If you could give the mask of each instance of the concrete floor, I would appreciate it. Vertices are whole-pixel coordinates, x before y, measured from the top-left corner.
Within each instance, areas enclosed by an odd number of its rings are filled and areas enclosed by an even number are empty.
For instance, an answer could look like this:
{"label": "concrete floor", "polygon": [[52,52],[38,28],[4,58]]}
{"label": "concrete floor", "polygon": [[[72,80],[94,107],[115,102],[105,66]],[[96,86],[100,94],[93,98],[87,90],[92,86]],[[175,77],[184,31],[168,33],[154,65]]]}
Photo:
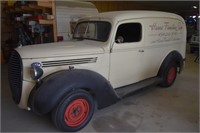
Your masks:
{"label": "concrete floor", "polygon": [[[184,70],[181,75],[178,75],[177,79],[173,86],[169,88],[162,88],[157,86],[149,87],[145,88],[134,93],[125,98],[119,102],[113,105],[101,110],[96,111],[93,118],[87,126],[79,132],[148,132],[199,132],[199,64],[194,62],[195,55],[188,54],[186,58],[186,65]],[[12,100],[10,90],[8,85],[7,76],[6,65],[2,65],[2,75],[1,80],[2,84],[1,91],[1,131],[4,132],[58,132],[58,131],[52,122],[50,116],[38,116],[32,113],[25,110],[20,109],[16,106]]]}

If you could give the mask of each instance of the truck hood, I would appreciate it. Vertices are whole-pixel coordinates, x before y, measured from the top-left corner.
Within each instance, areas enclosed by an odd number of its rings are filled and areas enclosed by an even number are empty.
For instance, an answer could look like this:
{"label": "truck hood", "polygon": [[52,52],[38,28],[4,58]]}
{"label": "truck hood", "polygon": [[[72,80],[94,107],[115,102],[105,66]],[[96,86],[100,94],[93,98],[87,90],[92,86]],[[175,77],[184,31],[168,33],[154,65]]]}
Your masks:
{"label": "truck hood", "polygon": [[78,55],[95,54],[100,54],[104,53],[104,49],[101,47],[99,47],[103,45],[101,44],[97,44],[102,42],[90,41],[86,40],[80,41],[73,40],[75,41],[71,41],[61,42],[51,43],[36,45],[30,45],[15,49],[20,53],[21,58],[47,58],[56,57],[71,56]]}

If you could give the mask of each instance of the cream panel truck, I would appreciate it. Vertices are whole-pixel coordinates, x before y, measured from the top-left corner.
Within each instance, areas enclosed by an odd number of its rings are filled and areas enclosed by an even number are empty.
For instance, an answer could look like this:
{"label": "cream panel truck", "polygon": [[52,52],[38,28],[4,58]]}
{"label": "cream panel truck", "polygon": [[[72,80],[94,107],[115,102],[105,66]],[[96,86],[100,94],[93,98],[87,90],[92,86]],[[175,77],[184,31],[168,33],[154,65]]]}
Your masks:
{"label": "cream panel truck", "polygon": [[186,28],[184,20],[178,15],[170,13],[153,11],[122,11],[118,12],[113,12],[101,13],[98,15],[84,18],[79,20],[76,26],[72,41],[52,43],[47,44],[26,46],[16,49],[12,54],[9,65],[9,80],[13,98],[16,104],[21,108],[30,110],[37,114],[43,115],[51,112],[53,121],[57,127],[63,131],[77,131],[86,126],[91,119],[93,115],[95,107],[101,109],[115,103],[131,92],[149,85],[160,85],[164,87],[168,87],[172,85],[176,79],[177,73],[180,73],[184,65],[186,42]]}

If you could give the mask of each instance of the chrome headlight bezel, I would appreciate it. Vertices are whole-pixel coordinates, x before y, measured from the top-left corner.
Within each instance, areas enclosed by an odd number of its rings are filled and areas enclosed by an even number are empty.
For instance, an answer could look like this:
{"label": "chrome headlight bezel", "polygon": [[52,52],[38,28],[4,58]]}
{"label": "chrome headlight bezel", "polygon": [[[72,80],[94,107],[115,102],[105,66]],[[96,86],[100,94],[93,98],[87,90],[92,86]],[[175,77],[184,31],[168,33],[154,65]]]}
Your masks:
{"label": "chrome headlight bezel", "polygon": [[40,63],[36,62],[34,63],[32,63],[31,66],[30,71],[30,75],[33,80],[37,80],[42,77],[43,73],[43,71]]}

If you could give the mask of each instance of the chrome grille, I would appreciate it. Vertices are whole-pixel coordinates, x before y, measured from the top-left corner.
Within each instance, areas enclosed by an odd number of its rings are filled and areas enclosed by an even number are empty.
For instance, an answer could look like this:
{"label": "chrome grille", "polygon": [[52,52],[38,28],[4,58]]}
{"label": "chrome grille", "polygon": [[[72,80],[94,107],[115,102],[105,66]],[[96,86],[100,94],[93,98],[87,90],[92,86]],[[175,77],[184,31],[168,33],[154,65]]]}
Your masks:
{"label": "chrome grille", "polygon": [[22,61],[20,56],[17,51],[13,51],[13,52],[10,58],[8,68],[8,74],[9,82],[12,94],[13,99],[17,105],[19,103],[21,98],[22,84],[23,74]]}
{"label": "chrome grille", "polygon": [[91,63],[95,63],[97,61],[97,57],[93,57],[95,58],[83,58],[77,59],[63,60],[48,61],[43,61],[42,63],[42,67],[52,67],[56,66],[71,65],[82,64]]}

